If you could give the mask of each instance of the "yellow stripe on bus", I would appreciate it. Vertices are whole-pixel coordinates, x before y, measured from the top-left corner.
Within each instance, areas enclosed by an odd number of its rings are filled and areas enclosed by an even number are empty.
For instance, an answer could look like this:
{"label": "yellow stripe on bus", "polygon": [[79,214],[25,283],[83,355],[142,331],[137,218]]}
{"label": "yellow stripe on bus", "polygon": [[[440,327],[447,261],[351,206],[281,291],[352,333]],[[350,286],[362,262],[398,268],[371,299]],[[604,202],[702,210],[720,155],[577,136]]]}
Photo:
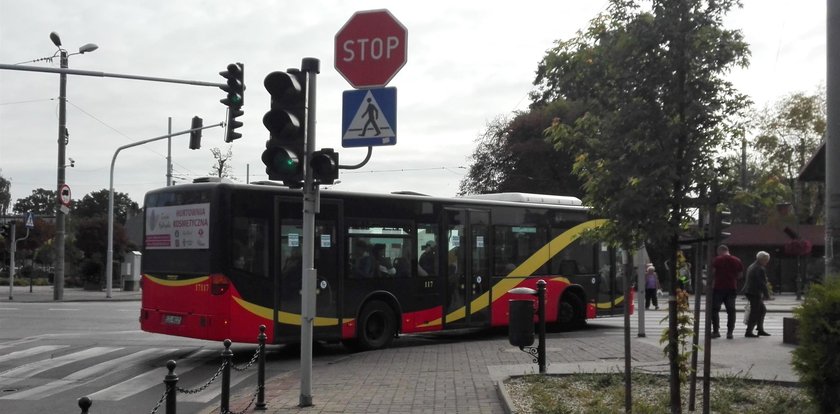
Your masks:
{"label": "yellow stripe on bus", "polygon": [[[493,296],[490,302],[487,301],[488,292],[481,295],[470,303],[472,314],[487,307],[490,303],[494,302],[520,283],[524,277],[532,275],[555,255],[567,247],[579,237],[585,231],[602,226],[608,220],[604,219],[597,219],[582,223],[563,232],[541,248],[497,283],[492,290]],[[461,307],[446,315],[445,319],[448,324],[466,317],[466,307]],[[440,318],[419,326],[422,327],[441,325]],[[568,283],[568,279],[562,278],[564,280]]]}
{"label": "yellow stripe on bus", "polygon": [[[270,308],[254,304],[237,297],[233,297],[237,304],[247,311],[264,319],[273,320],[273,310]],[[277,318],[280,323],[301,326],[301,315],[293,313],[281,311],[277,311]],[[339,322],[338,318],[315,317],[314,326],[318,327],[329,326],[336,326]],[[350,320],[345,320],[345,322],[352,321]]]}
{"label": "yellow stripe on bus", "polygon": [[157,284],[169,287],[180,287],[192,285],[201,283],[209,279],[209,276],[205,276],[201,277],[184,280],[167,280],[155,277],[145,274],[144,276],[151,281]]}

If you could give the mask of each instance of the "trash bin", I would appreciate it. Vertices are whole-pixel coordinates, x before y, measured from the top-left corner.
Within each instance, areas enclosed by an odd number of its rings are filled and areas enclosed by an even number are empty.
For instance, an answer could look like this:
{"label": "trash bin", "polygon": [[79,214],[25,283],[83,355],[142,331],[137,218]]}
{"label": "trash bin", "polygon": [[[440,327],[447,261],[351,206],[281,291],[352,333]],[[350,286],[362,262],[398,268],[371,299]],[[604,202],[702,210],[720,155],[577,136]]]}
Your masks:
{"label": "trash bin", "polygon": [[519,347],[531,346],[534,342],[535,331],[534,328],[534,300],[523,300],[509,300],[509,342],[513,345]]}

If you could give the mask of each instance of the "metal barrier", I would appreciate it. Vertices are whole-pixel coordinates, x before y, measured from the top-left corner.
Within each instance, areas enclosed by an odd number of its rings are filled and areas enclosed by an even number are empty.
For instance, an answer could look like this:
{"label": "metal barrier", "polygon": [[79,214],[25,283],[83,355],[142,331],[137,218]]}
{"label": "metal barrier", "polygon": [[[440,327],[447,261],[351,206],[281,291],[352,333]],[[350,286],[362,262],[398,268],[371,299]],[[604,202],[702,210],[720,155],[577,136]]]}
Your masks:
{"label": "metal barrier", "polygon": [[[165,414],[177,414],[177,393],[195,394],[205,390],[221,375],[222,379],[221,385],[220,414],[244,414],[253,404],[255,410],[266,410],[266,405],[264,399],[265,369],[265,353],[266,329],[265,325],[259,325],[258,347],[252,358],[246,365],[239,367],[233,364],[232,360],[234,353],[229,349],[232,343],[229,339],[223,340],[224,349],[221,354],[222,362],[218,370],[208,381],[198,388],[190,389],[184,389],[177,386],[179,378],[175,371],[177,364],[174,360],[169,360],[166,364],[169,373],[164,377],[165,391],[149,414],[156,414],[160,407],[165,404]],[[239,372],[245,371],[252,367],[257,362],[257,388],[248,404],[242,411],[235,412],[229,411],[231,368]],[[91,399],[87,397],[78,398],[78,404],[81,409],[81,414],[87,414],[93,403]]]}

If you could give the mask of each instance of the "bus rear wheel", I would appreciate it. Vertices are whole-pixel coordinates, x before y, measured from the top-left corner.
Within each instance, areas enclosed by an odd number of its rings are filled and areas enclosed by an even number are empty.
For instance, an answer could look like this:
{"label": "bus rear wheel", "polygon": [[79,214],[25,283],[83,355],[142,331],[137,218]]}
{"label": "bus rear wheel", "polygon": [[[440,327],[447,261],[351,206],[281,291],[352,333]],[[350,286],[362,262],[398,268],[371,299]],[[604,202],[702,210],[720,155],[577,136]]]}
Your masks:
{"label": "bus rear wheel", "polygon": [[396,333],[396,320],[394,312],[391,307],[381,301],[376,300],[370,302],[365,306],[360,314],[357,326],[357,337],[354,344],[358,350],[373,350],[387,347],[392,341]]}
{"label": "bus rear wheel", "polygon": [[584,303],[580,296],[572,293],[567,293],[561,298],[558,311],[557,327],[562,330],[578,329],[585,325],[585,310]]}

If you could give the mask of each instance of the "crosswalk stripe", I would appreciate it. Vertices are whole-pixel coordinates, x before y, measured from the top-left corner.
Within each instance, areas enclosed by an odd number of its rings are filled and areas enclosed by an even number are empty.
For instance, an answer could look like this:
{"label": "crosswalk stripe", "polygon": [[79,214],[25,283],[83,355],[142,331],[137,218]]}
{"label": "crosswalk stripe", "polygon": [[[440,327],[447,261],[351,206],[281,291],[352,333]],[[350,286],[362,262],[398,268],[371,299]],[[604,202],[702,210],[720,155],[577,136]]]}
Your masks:
{"label": "crosswalk stripe", "polygon": [[88,358],[105,354],[119,350],[124,348],[110,347],[94,347],[86,350],[49,359],[29,363],[0,373],[0,386],[4,386],[12,384],[26,378],[30,378],[42,372]]}
{"label": "crosswalk stripe", "polygon": [[67,390],[71,386],[78,385],[98,379],[98,376],[117,367],[129,364],[137,360],[144,358],[150,354],[161,353],[169,353],[177,351],[177,349],[171,349],[149,348],[117,358],[83,369],[58,380],[29,389],[0,397],[1,400],[41,399]]}
{"label": "crosswalk stripe", "polygon": [[[163,380],[168,370],[164,367],[162,367],[151,370],[127,380],[104,389],[89,395],[89,398],[95,401],[118,401],[144,391],[154,386],[160,386],[161,393],[164,391]],[[209,353],[217,353],[217,351],[205,350],[201,350],[187,359],[179,360],[174,373],[180,375],[191,370],[203,362],[200,357]]]}
{"label": "crosswalk stripe", "polygon": [[37,346],[29,349],[18,351],[12,352],[8,354],[0,356],[0,362],[4,362],[28,357],[34,355],[51,351],[63,348],[68,347],[68,345],[45,345],[43,346]]}

